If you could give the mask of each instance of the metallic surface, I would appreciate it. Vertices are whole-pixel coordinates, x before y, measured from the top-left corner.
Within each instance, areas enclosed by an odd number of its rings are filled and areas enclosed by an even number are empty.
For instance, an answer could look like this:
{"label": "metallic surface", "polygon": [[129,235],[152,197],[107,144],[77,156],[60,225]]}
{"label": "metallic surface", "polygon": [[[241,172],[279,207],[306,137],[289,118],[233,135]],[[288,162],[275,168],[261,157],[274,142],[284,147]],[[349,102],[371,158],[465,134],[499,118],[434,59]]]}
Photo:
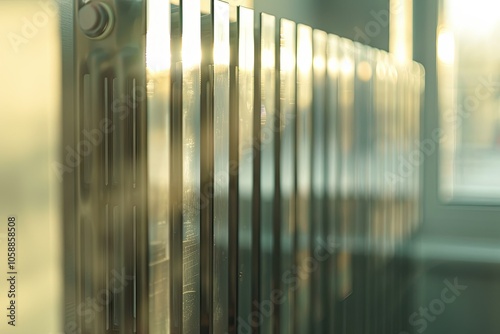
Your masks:
{"label": "metallic surface", "polygon": [[327,63],[328,36],[325,31],[313,30],[313,94],[312,105],[313,109],[312,120],[312,151],[311,204],[311,256],[317,264],[317,268],[312,272],[311,283],[311,332],[316,333],[326,332],[328,307],[328,289],[327,284],[330,280],[326,276],[328,262],[333,257],[327,247],[325,252],[324,245],[328,243],[327,202],[327,183],[326,164],[328,155],[327,144]]}
{"label": "metallic surface", "polygon": [[[74,264],[74,282],[68,284],[66,299],[70,306],[93,298],[101,291],[112,291],[106,295],[104,311],[96,313],[91,322],[82,314],[66,311],[84,333],[128,332],[175,333],[359,333],[395,332],[403,324],[386,320],[404,310],[389,309],[401,298],[402,274],[387,267],[398,264],[404,246],[418,227],[419,169],[406,176],[399,171],[401,159],[411,155],[417,146],[423,71],[417,63],[399,64],[391,55],[295,22],[265,14],[256,16],[253,10],[239,7],[236,19],[231,19],[232,6],[220,1],[212,1],[209,13],[199,1],[183,1],[177,6],[160,0],[138,1],[103,1],[116,19],[109,31],[98,11],[80,14],[79,7],[74,9],[76,101],[74,142],[97,138],[96,126],[107,131],[75,170],[74,188],[67,186],[65,192],[76,196],[73,229],[65,229],[76,240],[65,262]],[[117,276],[125,282],[118,287]]]}
{"label": "metallic surface", "polygon": [[334,333],[341,324],[341,309],[338,302],[339,290],[339,278],[340,268],[337,268],[338,264],[337,260],[339,247],[341,239],[340,228],[340,186],[341,156],[339,131],[341,127],[339,120],[340,115],[339,100],[340,53],[339,50],[340,37],[329,34],[327,41],[327,73],[326,90],[327,94],[326,107],[326,154],[326,203],[327,207],[326,214],[326,240],[327,248],[331,253],[331,257],[327,260],[326,271],[326,277],[330,278],[327,283],[326,289],[327,299],[327,309],[330,312],[328,317],[327,330]]}
{"label": "metallic surface", "polygon": [[294,294],[298,281],[295,264],[295,235],[296,231],[295,198],[295,170],[296,158],[295,151],[296,129],[296,48],[296,23],[282,18],[280,24],[279,67],[280,96],[279,115],[280,132],[279,145],[279,167],[280,219],[280,246],[279,261],[280,289],[283,296],[283,302],[280,306],[279,323],[279,333],[288,333],[292,330],[294,322],[294,309],[295,305]]}
{"label": "metallic surface", "polygon": [[312,145],[313,129],[312,125],[313,77],[313,29],[300,23],[297,27],[297,101],[296,136],[296,231],[295,241],[296,245],[295,255],[299,281],[295,295],[296,301],[294,320],[294,328],[300,333],[311,332],[311,273],[317,269],[318,263],[311,256],[311,238],[312,234],[311,197],[312,161]]}
{"label": "metallic surface", "polygon": [[229,175],[230,171],[229,148],[230,139],[229,130],[229,116],[230,111],[229,104],[229,61],[230,55],[229,4],[215,0],[213,7],[213,30],[214,41],[213,48],[214,52],[213,115],[214,166],[213,175],[213,271],[213,306],[212,310],[213,320],[213,333],[224,333],[228,332],[229,302],[229,281],[229,248]]}
{"label": "metallic surface", "polygon": [[149,258],[149,305],[150,311],[149,315],[150,329],[151,333],[170,333],[171,289],[171,237],[170,230],[172,222],[170,214],[171,202],[170,183],[171,149],[171,111],[170,106],[171,100],[170,43],[170,5],[160,0],[149,0],[147,10],[146,59],[147,81],[146,90],[148,123],[147,127],[148,139],[148,212]]}
{"label": "metallic surface", "polygon": [[200,133],[201,129],[200,92],[201,32],[200,9],[199,1],[181,1],[182,55],[182,109],[172,111],[181,113],[182,127],[182,232],[183,248],[182,259],[183,273],[182,300],[183,322],[182,333],[199,333],[200,327],[198,320],[200,316],[200,201],[200,156],[201,144]]}
{"label": "metallic surface", "polygon": [[[102,299],[105,290],[105,311],[96,313],[92,318],[83,313],[77,319],[77,326],[85,333],[93,333],[117,331],[124,333],[148,330],[148,275],[147,248],[148,242],[146,214],[147,210],[145,192],[147,188],[146,169],[146,117],[144,40],[145,2],[132,2],[109,1],[105,3],[116,15],[113,33],[106,38],[96,40],[90,39],[79,28],[75,28],[76,106],[75,143],[91,142],[93,146],[75,169],[75,190],[77,194],[76,221],[76,304],[84,303],[89,300]],[[81,8],[75,8],[75,25],[82,26],[81,18],[77,14]]]}
{"label": "metallic surface", "polygon": [[253,203],[254,188],[253,175],[255,142],[254,121],[254,16],[254,10],[238,7],[238,32],[237,41],[238,54],[237,58],[238,74],[238,107],[237,111],[239,120],[238,129],[238,225],[238,245],[239,249],[238,268],[238,319],[243,328],[243,320],[247,325],[251,324],[252,300],[252,281],[255,275],[252,270],[253,248],[253,237],[252,228],[254,220]]}
{"label": "metallic surface", "polygon": [[351,250],[355,248],[353,235],[355,218],[354,181],[355,177],[354,173],[355,169],[354,165],[355,161],[354,142],[355,131],[353,122],[354,114],[354,71],[355,67],[354,58],[354,45],[350,40],[341,39],[339,43],[339,113],[339,127],[337,128],[339,132],[340,156],[341,163],[340,168],[339,221],[338,230],[342,250],[339,254],[338,263],[338,278],[339,296],[342,300],[346,298],[352,293],[352,273]]}
{"label": "metallic surface", "polygon": [[[272,292],[278,285],[278,279],[274,274],[277,260],[273,255],[276,251],[275,239],[280,235],[275,232],[276,198],[276,145],[279,129],[277,121],[276,100],[276,57],[275,53],[276,47],[276,17],[266,14],[260,14],[260,35],[257,44],[259,53],[257,53],[260,67],[256,70],[260,72],[255,76],[260,78],[260,88],[256,92],[261,99],[255,107],[260,119],[261,128],[260,135],[260,223],[261,227],[260,244],[261,249],[259,285],[261,290],[259,300],[268,302],[273,300]],[[266,334],[273,333],[273,324],[274,314],[264,317],[259,333]]]}

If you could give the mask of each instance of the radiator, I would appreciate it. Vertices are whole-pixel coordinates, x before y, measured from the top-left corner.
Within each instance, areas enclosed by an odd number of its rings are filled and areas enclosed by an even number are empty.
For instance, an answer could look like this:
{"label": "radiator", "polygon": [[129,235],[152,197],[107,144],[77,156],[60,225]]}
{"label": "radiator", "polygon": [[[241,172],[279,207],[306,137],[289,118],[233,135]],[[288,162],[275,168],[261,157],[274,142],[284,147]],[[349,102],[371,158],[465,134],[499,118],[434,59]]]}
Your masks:
{"label": "radiator", "polygon": [[390,54],[293,21],[214,0],[207,12],[194,0],[172,4],[163,0],[135,1],[104,0],[74,2],[73,62],[64,68],[75,76],[63,110],[64,145],[74,147],[79,162],[64,177],[65,295],[64,333],[390,333],[390,319],[401,278],[386,271],[418,229],[420,218],[420,112],[424,89],[424,70],[418,63],[398,61]]}

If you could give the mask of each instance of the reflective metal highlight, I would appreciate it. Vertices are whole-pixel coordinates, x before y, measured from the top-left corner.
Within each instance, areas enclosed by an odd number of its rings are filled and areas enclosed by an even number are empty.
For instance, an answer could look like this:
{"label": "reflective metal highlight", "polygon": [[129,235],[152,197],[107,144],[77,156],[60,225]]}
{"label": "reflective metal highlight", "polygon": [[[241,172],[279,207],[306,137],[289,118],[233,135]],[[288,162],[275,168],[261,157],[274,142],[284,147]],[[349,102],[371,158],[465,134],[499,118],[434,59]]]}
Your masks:
{"label": "reflective metal highlight", "polygon": [[312,165],[313,111],[313,33],[312,28],[299,24],[297,28],[297,103],[296,136],[296,223],[295,252],[297,271],[300,277],[295,296],[296,300],[296,305],[294,319],[294,328],[299,332],[311,332],[311,315],[310,311],[312,306],[311,293],[311,270],[319,264],[311,256],[312,218],[311,211]]}
{"label": "reflective metal highlight", "polygon": [[243,319],[247,322],[251,319],[252,307],[252,284],[256,276],[252,268],[254,254],[253,249],[253,244],[254,206],[254,168],[256,135],[254,129],[254,55],[254,12],[250,9],[238,7],[237,61],[238,71],[238,106],[237,113],[239,121],[238,126],[238,257],[238,319]]}
{"label": "reflective metal highlight", "polygon": [[213,127],[212,131],[214,147],[213,156],[214,165],[213,170],[213,270],[213,306],[211,311],[213,316],[213,333],[224,333],[228,332],[229,304],[229,193],[229,177],[231,170],[229,155],[230,131],[229,125],[230,109],[229,87],[230,83],[229,78],[230,45],[229,4],[218,1],[214,1],[212,14],[213,18],[213,32],[214,40],[213,49],[214,55],[213,78]]}
{"label": "reflective metal highlight", "polygon": [[200,329],[199,319],[200,315],[200,201],[200,155],[201,147],[200,134],[201,128],[200,93],[201,32],[200,9],[199,1],[186,1],[181,1],[182,47],[182,110],[173,110],[173,112],[182,112],[182,226],[182,233],[183,247],[182,258],[183,262],[182,309],[183,324],[182,333],[198,333]]}
{"label": "reflective metal highlight", "polygon": [[[275,218],[277,214],[276,181],[276,171],[277,161],[276,146],[279,133],[278,113],[276,107],[276,30],[276,17],[266,14],[260,14],[260,38],[257,43],[259,52],[257,58],[261,67],[257,67],[256,79],[260,77],[260,88],[256,92],[260,100],[255,108],[260,121],[260,211],[260,225],[261,229],[260,242],[261,251],[260,266],[260,277],[259,281],[261,301],[272,301],[272,292],[279,286],[279,277],[275,274],[278,260],[273,254],[277,253],[276,240],[279,236],[279,230],[276,230],[276,226],[280,227]],[[264,318],[259,330],[263,334],[273,333],[275,314]]]}
{"label": "reflective metal highlight", "polygon": [[279,143],[279,185],[280,227],[280,246],[279,265],[281,278],[280,289],[284,299],[279,308],[279,333],[288,333],[292,330],[294,322],[294,310],[295,304],[293,284],[297,284],[295,263],[295,247],[296,219],[295,208],[296,204],[295,197],[295,169],[296,159],[295,150],[297,113],[296,112],[296,23],[282,18],[280,24],[279,67],[280,96],[279,113],[280,134]]}
{"label": "reflective metal highlight", "polygon": [[172,222],[170,214],[171,198],[170,190],[171,186],[170,178],[171,154],[171,112],[170,105],[171,101],[170,72],[170,5],[160,0],[153,0],[148,2],[147,13],[146,58],[147,83],[143,93],[147,99],[148,132],[148,203],[149,267],[149,302],[150,312],[149,319],[151,333],[170,333],[171,287],[171,236],[170,231]]}

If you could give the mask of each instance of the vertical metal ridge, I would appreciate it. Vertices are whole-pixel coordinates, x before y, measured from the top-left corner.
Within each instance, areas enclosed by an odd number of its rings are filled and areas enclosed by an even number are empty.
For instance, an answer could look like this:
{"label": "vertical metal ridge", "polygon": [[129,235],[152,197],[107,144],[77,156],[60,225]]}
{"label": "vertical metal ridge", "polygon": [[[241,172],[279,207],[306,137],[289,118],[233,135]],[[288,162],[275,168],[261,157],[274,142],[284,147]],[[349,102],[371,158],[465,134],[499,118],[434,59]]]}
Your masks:
{"label": "vertical metal ridge", "polygon": [[170,304],[179,306],[170,308],[171,316],[171,324],[170,331],[173,333],[183,333],[182,290],[183,273],[182,262],[182,240],[183,236],[182,227],[182,134],[182,77],[181,54],[181,40],[180,13],[172,6],[172,68],[171,85],[172,89],[171,110],[171,141],[172,163],[170,176],[172,181],[171,232],[171,257],[172,261],[171,268],[172,275],[171,284],[171,297]]}
{"label": "vertical metal ridge", "polygon": [[[83,275],[82,290],[82,301],[85,302],[91,297],[92,279],[92,274],[94,273],[88,271],[90,260],[92,257],[90,253],[91,245],[90,246],[91,238],[89,238],[89,233],[88,218],[84,217],[81,224],[82,230],[81,239],[82,237],[82,263],[85,270]],[[86,323],[84,328],[91,330],[92,329],[91,324]]]}
{"label": "vertical metal ridge", "polygon": [[181,154],[181,168],[182,180],[180,197],[182,198],[181,206],[182,246],[182,315],[182,329],[184,333],[198,333],[200,329],[200,285],[201,281],[200,274],[200,212],[199,207],[200,185],[200,72],[201,51],[200,6],[199,1],[181,1],[181,45],[180,50],[182,65],[181,80],[182,84],[181,97],[180,121],[182,125],[182,130],[180,138]]}
{"label": "vertical metal ridge", "polygon": [[[173,260],[171,252],[172,237],[169,230],[172,223],[170,216],[172,200],[171,192],[172,182],[170,177],[172,160],[171,141],[171,106],[172,94],[170,84],[171,76],[171,59],[170,55],[171,47],[171,17],[170,2],[161,0],[149,0],[147,4],[146,63],[146,91],[147,95],[143,95],[147,103],[145,107],[146,115],[140,120],[147,123],[143,128],[144,132],[138,137],[143,140],[139,146],[139,160],[147,161],[146,183],[137,185],[147,193],[147,216],[141,214],[148,228],[147,236],[149,237],[147,261],[149,290],[148,295],[149,313],[145,314],[145,320],[149,322],[149,333],[170,333],[171,318],[169,312],[173,307],[170,301],[172,292],[170,286],[173,274],[171,264]],[[139,171],[139,177],[144,174]]]}
{"label": "vertical metal ridge", "polygon": [[256,117],[260,122],[259,145],[259,162],[258,169],[259,173],[257,190],[260,196],[259,210],[261,259],[259,267],[260,276],[259,280],[260,290],[259,302],[261,306],[266,301],[270,301],[274,312],[265,316],[264,322],[259,329],[262,334],[273,334],[273,320],[278,312],[279,304],[273,293],[278,288],[277,284],[278,280],[274,272],[279,260],[275,258],[276,246],[275,216],[277,212],[276,205],[276,162],[275,147],[278,135],[276,117],[278,116],[276,109],[276,17],[266,14],[261,14],[256,36],[256,61],[257,61],[255,82],[256,88],[255,93],[255,109]]}
{"label": "vertical metal ridge", "polygon": [[180,7],[172,5],[171,10],[171,44],[172,64],[171,87],[172,91],[171,108],[171,141],[172,163],[170,176],[172,181],[171,240],[172,277],[171,282],[171,295],[170,304],[177,306],[170,309],[171,320],[170,333],[184,333],[183,322],[182,292],[183,290],[183,247],[182,243],[183,237],[182,214],[182,185],[183,181],[182,164],[182,137],[183,133],[182,124],[182,111],[183,107],[182,90],[183,85],[182,78],[183,74],[182,61],[182,19]]}
{"label": "vertical metal ridge", "polygon": [[201,35],[200,5],[199,1],[182,1],[181,6],[181,25],[182,41],[181,45],[182,65],[182,109],[181,122],[183,130],[181,140],[182,152],[181,167],[183,176],[182,181],[182,212],[181,219],[183,232],[182,237],[182,258],[183,262],[182,291],[182,310],[183,332],[187,334],[200,332],[200,256],[200,214],[199,210],[200,190],[200,87]]}
{"label": "vertical metal ridge", "polygon": [[[328,34],[324,31],[314,29],[313,51],[313,83],[314,87],[313,110],[313,135],[313,176],[312,180],[314,201],[312,221],[315,226],[316,233],[312,233],[311,245],[314,258],[320,262],[320,267],[313,277],[311,301],[313,306],[312,315],[313,324],[312,333],[328,333],[328,325],[329,313],[334,311],[328,307],[328,276],[328,264],[333,257],[331,236],[329,236],[327,191],[328,191],[327,177],[328,147],[328,120],[327,116],[328,110],[328,71]],[[319,254],[318,250],[323,249],[326,244],[327,259]]]}
{"label": "vertical metal ridge", "polygon": [[137,332],[137,207],[135,204],[133,207],[133,222],[132,226],[133,232],[133,239],[132,237],[133,243],[133,272],[133,315],[134,319],[133,324],[133,329],[134,333]]}
{"label": "vertical metal ridge", "polygon": [[[76,217],[76,290],[76,301],[77,305],[82,305],[83,301],[84,301],[83,294],[84,268],[83,264],[84,264],[83,258],[84,256],[83,251],[84,251],[83,247],[82,236],[83,235],[82,230],[83,230],[81,221],[82,219],[81,208],[78,209],[79,213]],[[83,329],[84,322],[82,321],[82,317],[79,315],[76,319],[76,324],[78,328]],[[78,185],[81,182],[77,182]]]}
{"label": "vertical metal ridge", "polygon": [[200,272],[201,286],[200,333],[206,334],[213,333],[217,321],[218,315],[215,310],[215,288],[214,284],[215,278],[213,274],[214,270],[214,249],[217,245],[214,234],[215,217],[214,210],[215,195],[214,172],[214,139],[213,135],[214,109],[213,101],[214,79],[214,55],[216,51],[214,46],[216,13],[214,11],[214,3],[212,2],[211,13],[201,17],[201,47],[203,51],[200,73],[201,89],[200,95],[201,107],[201,133],[201,158],[200,163],[201,171],[200,213],[201,217],[200,242]]}
{"label": "vertical metal ridge", "polygon": [[[104,167],[105,171],[104,172],[105,186],[109,186],[109,134],[104,130]],[[109,96],[108,77],[104,77],[104,117],[105,117],[104,122],[105,130],[109,129],[110,116],[109,103]]]}
{"label": "vertical metal ridge", "polygon": [[236,43],[237,52],[238,80],[238,102],[236,112],[238,116],[238,171],[238,246],[239,250],[238,259],[239,282],[238,293],[238,318],[240,327],[250,331],[256,326],[255,319],[252,319],[252,287],[255,276],[252,272],[253,254],[253,229],[252,224],[253,220],[252,203],[254,190],[253,186],[254,146],[255,139],[254,126],[254,91],[254,29],[253,10],[238,6],[238,17]]}
{"label": "vertical metal ridge", "polygon": [[[112,236],[113,260],[111,261],[112,265],[111,271],[117,268],[121,261],[120,256],[121,251],[120,250],[119,240],[121,239],[120,230],[120,225],[119,206],[115,205],[113,206],[112,223]],[[111,322],[111,327],[113,331],[119,330],[120,318],[119,314],[119,310],[120,300],[119,295],[116,291],[116,281],[115,279],[112,287],[113,295],[111,306],[111,311],[112,315]]]}
{"label": "vertical metal ridge", "polygon": [[[274,130],[276,134],[274,149],[275,168],[274,169],[274,189],[275,203],[273,219],[273,263],[275,264],[273,268],[273,290],[283,291],[282,281],[280,280],[282,271],[281,248],[282,247],[281,236],[282,215],[281,208],[281,193],[280,189],[281,183],[281,158],[281,109],[282,105],[281,96],[281,73],[280,69],[281,65],[281,22],[275,20],[276,27],[274,36],[275,44],[274,50],[275,56],[275,119],[271,121],[274,123]],[[273,318],[272,328],[274,333],[281,333],[282,328],[281,303],[278,303]]]}
{"label": "vertical metal ridge", "polygon": [[[91,129],[92,105],[92,98],[91,75],[86,73],[83,77],[83,108],[81,117],[82,121],[82,130],[87,132]],[[84,154],[83,159],[83,182],[88,185],[91,181],[91,177],[92,161],[91,154]],[[83,141],[79,141],[76,149],[77,154],[79,154],[80,146]]]}
{"label": "vertical metal ridge", "polygon": [[114,130],[112,136],[112,166],[111,177],[113,186],[119,185],[119,173],[118,169],[120,168],[119,153],[119,134],[121,130],[119,126],[118,114],[117,110],[118,94],[117,90],[118,88],[117,82],[117,78],[113,76],[111,88],[112,94],[112,122]]}
{"label": "vertical metal ridge", "polygon": [[[338,228],[339,224],[339,174],[340,155],[338,154],[339,150],[339,132],[336,127],[339,127],[338,102],[339,93],[338,90],[339,59],[338,54],[338,36],[327,34],[327,77],[326,86],[327,98],[326,105],[327,107],[325,127],[331,130],[327,132],[326,147],[325,171],[326,179],[326,207],[325,211],[326,221],[326,232],[327,240],[339,240]],[[338,255],[336,251],[327,262],[326,273],[326,277],[332,277],[336,278],[329,281],[326,288],[328,314],[327,332],[337,332],[338,325],[339,321],[337,301],[338,296],[337,289],[338,282],[337,281],[338,275],[336,258]]]}
{"label": "vertical metal ridge", "polygon": [[137,178],[137,140],[138,142],[137,133],[137,92],[136,81],[135,77],[132,81],[132,140],[132,176],[133,182],[132,182],[134,190],[136,188]]}
{"label": "vertical metal ridge", "polygon": [[260,25],[259,16],[253,15],[253,25],[259,28],[254,29],[253,43],[254,47],[254,61],[253,114],[253,141],[254,145],[253,150],[254,158],[253,167],[253,179],[252,210],[253,214],[252,219],[252,224],[253,228],[252,233],[253,237],[252,248],[252,301],[251,314],[260,314],[259,324],[253,330],[253,334],[258,334],[262,332],[262,328],[268,315],[263,315],[259,307],[262,303],[261,273],[262,271],[262,237],[261,214],[261,154],[262,148],[261,144],[262,140],[261,119],[261,93],[260,89],[261,83],[261,47],[260,38],[261,34],[259,33]]}
{"label": "vertical metal ridge", "polygon": [[108,331],[110,328],[110,282],[109,274],[110,270],[110,254],[111,256],[110,247],[110,229],[109,208],[109,204],[105,204],[105,220],[106,242],[105,265],[105,277],[106,283],[105,281],[106,297],[106,330]]}
{"label": "vertical metal ridge", "polygon": [[279,70],[280,74],[279,85],[280,104],[279,108],[280,118],[280,149],[279,153],[280,165],[279,185],[281,217],[280,236],[281,241],[280,258],[280,270],[278,274],[282,279],[282,290],[286,296],[280,308],[280,333],[288,333],[293,331],[294,311],[295,304],[294,293],[297,284],[295,250],[296,229],[295,220],[295,166],[296,162],[295,147],[296,105],[296,26],[294,22],[284,19],[280,19],[280,55]]}
{"label": "vertical metal ridge", "polygon": [[[239,277],[238,260],[239,256],[238,237],[239,232],[238,225],[238,201],[237,197],[238,191],[238,173],[232,173],[230,174],[229,219],[229,271],[229,333],[234,334],[238,333],[238,285]],[[230,101],[231,111],[229,120],[230,124],[230,160],[237,168],[239,161],[238,147],[239,135],[238,125],[239,121],[237,112],[238,104],[238,65],[236,60],[238,54],[236,46],[237,44],[237,27],[236,23],[231,23],[230,30],[230,49],[231,53],[230,62]]]}
{"label": "vertical metal ridge", "polygon": [[[313,231],[313,224],[311,211],[312,175],[312,148],[313,134],[312,130],[313,112],[312,108],[313,98],[313,31],[311,27],[299,23],[297,27],[296,46],[296,99],[295,150],[295,187],[296,199],[295,240],[296,244],[294,249],[298,276],[300,281],[295,294],[295,301],[295,330],[299,333],[312,332],[312,320],[311,289],[312,275],[317,269],[309,267],[308,259],[312,259],[311,254],[311,239]],[[317,261],[313,259],[315,265],[318,266]]]}
{"label": "vertical metal ridge", "polygon": [[231,111],[230,102],[230,5],[221,1],[213,1],[212,6],[212,12],[213,20],[212,24],[213,42],[213,65],[209,72],[213,85],[210,91],[212,112],[209,129],[212,146],[210,150],[210,172],[212,176],[213,189],[212,228],[213,247],[211,250],[213,258],[209,263],[212,277],[211,283],[212,303],[212,333],[227,333],[229,329],[229,311],[230,295],[229,289],[230,269],[229,251],[230,201],[230,175],[232,171],[230,156],[230,115]]}
{"label": "vertical metal ridge", "polygon": [[[202,291],[201,298],[202,309],[201,322],[201,333],[213,333],[215,324],[214,295],[214,257],[214,250],[216,243],[214,236],[214,212],[213,203],[214,199],[213,168],[213,152],[211,123],[214,111],[205,109],[206,115],[209,119],[202,120],[202,124],[205,120],[205,128],[202,132],[202,136],[206,141],[206,151],[202,154],[203,164],[206,163],[205,168],[205,174],[202,170],[202,183],[201,203],[202,225],[201,240],[200,245],[201,251],[201,255],[200,259]],[[206,105],[211,106],[213,102],[211,96],[213,90],[211,81],[207,81],[204,89],[206,90]],[[212,71],[211,66],[208,71]]]}

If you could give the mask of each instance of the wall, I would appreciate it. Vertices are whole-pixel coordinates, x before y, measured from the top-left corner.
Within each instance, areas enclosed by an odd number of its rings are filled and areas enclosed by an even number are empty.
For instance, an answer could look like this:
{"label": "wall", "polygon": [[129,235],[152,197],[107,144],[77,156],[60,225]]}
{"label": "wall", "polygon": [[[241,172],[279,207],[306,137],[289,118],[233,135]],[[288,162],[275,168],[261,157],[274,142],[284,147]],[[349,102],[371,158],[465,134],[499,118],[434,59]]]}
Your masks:
{"label": "wall", "polygon": [[384,50],[388,50],[389,42],[389,27],[388,20],[384,18],[388,14],[389,4],[389,0],[285,0],[277,0],[273,1],[265,0],[254,0],[255,11],[259,12],[263,11],[277,16],[287,18],[293,20],[298,23],[303,23],[319,29],[369,45]]}

